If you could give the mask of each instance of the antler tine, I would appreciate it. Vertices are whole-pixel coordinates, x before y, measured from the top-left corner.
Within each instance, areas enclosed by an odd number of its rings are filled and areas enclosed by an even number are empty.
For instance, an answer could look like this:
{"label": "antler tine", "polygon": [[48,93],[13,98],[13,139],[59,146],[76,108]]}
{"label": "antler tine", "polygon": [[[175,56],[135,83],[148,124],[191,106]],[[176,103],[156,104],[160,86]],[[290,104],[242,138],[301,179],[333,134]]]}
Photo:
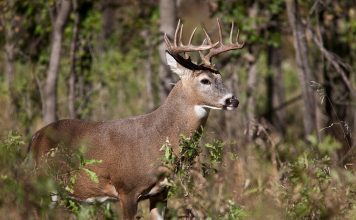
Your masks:
{"label": "antler tine", "polygon": [[221,20],[217,19],[218,30],[219,38],[219,47],[214,47],[210,49],[209,53],[204,56],[204,57],[201,55],[202,60],[205,65],[212,66],[211,61],[212,57],[213,57],[221,53],[232,50],[241,49],[244,45],[244,43],[239,43],[238,40],[239,34],[239,30],[238,30],[236,38],[236,42],[234,43],[232,39],[233,37],[234,23],[232,23],[232,26],[230,32],[230,44],[224,45],[222,35],[222,30],[221,26],[220,21]]}
{"label": "antler tine", "polygon": [[177,47],[178,46],[177,42],[178,34],[180,28],[180,24],[181,22],[179,18],[178,23],[175,31],[174,40],[174,46]]}
{"label": "antler tine", "polygon": [[244,46],[245,42],[240,43],[239,40],[239,38],[240,30],[238,29],[236,37],[236,44],[238,44],[242,47],[241,48]]}
{"label": "antler tine", "polygon": [[179,38],[179,42],[178,46],[183,46],[182,39],[183,25],[184,24],[181,24],[180,29]]}
{"label": "antler tine", "polygon": [[204,39],[202,43],[202,45],[205,45],[207,40],[208,39]]}
{"label": "antler tine", "polygon": [[[189,41],[187,45],[184,45],[182,41],[183,25],[180,20],[179,20],[175,31],[173,43],[169,40],[169,38],[166,33],[164,36],[164,40],[166,44],[167,49],[171,54],[175,55],[179,55],[179,53],[191,52],[196,51],[201,52],[199,51],[209,50],[214,47],[219,43],[213,43],[206,45],[204,43],[198,46],[192,45],[191,43],[197,28],[196,29],[195,27],[190,36]],[[210,41],[211,42],[210,38],[208,38]]]}
{"label": "antler tine", "polygon": [[[188,45],[191,45],[192,39],[197,29],[197,27],[195,27],[189,39]],[[204,42],[204,41],[203,40],[203,42]]]}
{"label": "antler tine", "polygon": [[240,30],[238,28],[236,36],[236,40],[235,40],[238,44],[239,40],[239,36]]}
{"label": "antler tine", "polygon": [[232,37],[233,38],[234,24],[234,22],[232,22],[230,34],[230,41],[231,45],[233,42],[232,39],[233,41]]}
{"label": "antler tine", "polygon": [[[213,43],[212,42],[211,39],[204,26],[202,24],[202,28],[205,34],[206,38],[206,40],[207,40],[209,45]],[[205,40],[204,41],[205,43]]]}
{"label": "antler tine", "polygon": [[222,31],[220,23],[220,19],[218,17],[217,19],[218,28],[219,34],[219,40],[221,45],[223,45]]}
{"label": "antler tine", "polygon": [[168,38],[168,37],[166,33],[164,35],[164,39],[168,50],[171,50],[172,46],[171,43]]}

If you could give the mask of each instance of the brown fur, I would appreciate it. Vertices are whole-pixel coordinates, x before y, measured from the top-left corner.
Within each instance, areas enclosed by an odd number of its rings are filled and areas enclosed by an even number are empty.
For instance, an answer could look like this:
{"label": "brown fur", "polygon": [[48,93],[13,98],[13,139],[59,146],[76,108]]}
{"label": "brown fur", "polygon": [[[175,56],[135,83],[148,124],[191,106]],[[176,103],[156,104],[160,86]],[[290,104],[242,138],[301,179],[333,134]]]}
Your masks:
{"label": "brown fur", "polygon": [[[96,173],[99,178],[99,183],[95,183],[82,171],[75,182],[73,197],[82,200],[93,197],[109,196],[120,200],[123,209],[124,219],[131,219],[135,217],[139,200],[145,198],[149,198],[152,219],[157,217],[156,206],[158,202],[165,202],[167,190],[159,186],[167,171],[161,165],[162,152],[159,150],[168,138],[175,152],[177,152],[180,134],[189,136],[206,122],[209,110],[204,117],[198,117],[194,108],[195,105],[208,105],[223,109],[220,100],[227,92],[222,83],[220,75],[207,71],[194,72],[186,70],[187,72],[175,86],[164,103],[157,110],[145,115],[105,122],[91,122],[67,119],[54,122],[39,130],[34,136],[30,145],[38,166],[42,166],[46,161],[46,157],[53,148],[61,148],[59,152],[68,152],[77,149],[81,146],[85,147],[85,158],[101,160],[101,164],[87,165],[90,169]],[[199,84],[202,77],[208,78],[212,82],[211,87]],[[60,169],[66,169],[61,164],[63,159],[57,159]],[[156,192],[151,195],[146,194],[154,188]]]}

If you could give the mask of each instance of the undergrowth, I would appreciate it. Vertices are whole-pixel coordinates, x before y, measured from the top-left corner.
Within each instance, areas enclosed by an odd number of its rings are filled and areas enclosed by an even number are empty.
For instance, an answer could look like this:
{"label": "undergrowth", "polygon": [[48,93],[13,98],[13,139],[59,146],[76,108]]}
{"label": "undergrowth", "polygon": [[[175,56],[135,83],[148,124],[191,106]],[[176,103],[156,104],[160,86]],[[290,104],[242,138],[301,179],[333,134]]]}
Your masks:
{"label": "undergrowth", "polygon": [[[269,155],[258,144],[248,145],[249,151],[243,155],[236,155],[232,158],[226,148],[227,143],[216,140],[209,143],[203,143],[200,135],[189,137],[181,137],[179,152],[174,153],[168,140],[162,147],[162,163],[172,171],[167,183],[169,193],[167,219],[178,219],[183,217],[201,219],[353,219],[356,214],[356,178],[353,172],[342,167],[334,165],[331,161],[332,152],[339,147],[338,143],[330,137],[325,138],[319,143],[311,135],[308,145],[304,142],[294,145],[286,143],[279,143],[276,149],[278,155],[278,164],[274,166]],[[37,176],[31,157],[26,152],[27,146],[22,136],[15,132],[11,132],[0,142],[0,215],[7,215],[11,219],[61,219],[65,218],[86,219],[117,219],[115,204],[111,203],[82,204],[65,195],[71,190],[69,183],[66,187],[53,176]],[[79,154],[79,169],[87,169],[84,165],[100,163],[100,161],[86,160]],[[50,196],[51,192],[57,192],[61,198],[59,202],[52,204]],[[92,181],[96,181],[96,175],[89,168],[87,172]],[[236,172],[237,164],[247,164]],[[240,184],[236,179],[243,174]]]}

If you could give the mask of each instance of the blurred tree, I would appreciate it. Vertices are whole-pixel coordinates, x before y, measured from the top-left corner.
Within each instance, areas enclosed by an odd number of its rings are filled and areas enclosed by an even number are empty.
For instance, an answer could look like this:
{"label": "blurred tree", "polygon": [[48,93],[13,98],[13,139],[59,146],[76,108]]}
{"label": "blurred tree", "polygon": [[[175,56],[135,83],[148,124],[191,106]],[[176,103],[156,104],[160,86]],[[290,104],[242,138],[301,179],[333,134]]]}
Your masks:
{"label": "blurred tree", "polygon": [[1,8],[0,21],[4,30],[5,39],[4,52],[4,65],[5,81],[6,89],[8,90],[10,99],[10,112],[15,112],[16,108],[15,103],[17,103],[15,94],[14,93],[14,89],[15,67],[15,38],[14,40],[15,32],[15,24],[18,19],[15,13],[15,7],[16,1],[4,1],[0,3]]}
{"label": "blurred tree", "polygon": [[[216,16],[222,19],[224,37],[228,36],[229,24],[232,20],[241,31],[241,40],[246,42],[245,49],[229,53],[214,60],[226,84],[241,99],[238,111],[229,111],[209,119],[205,142],[217,138],[224,140],[224,147],[222,151],[223,163],[216,167],[220,171],[197,185],[199,197],[192,196],[205,209],[201,211],[208,218],[225,218],[220,214],[227,211],[226,200],[234,198],[249,215],[249,219],[264,219],[266,211],[279,213],[272,219],[293,218],[297,219],[328,218],[352,219],[355,214],[354,174],[348,171],[354,167],[356,156],[356,76],[355,72],[356,48],[356,1],[252,0],[248,1],[226,0],[61,0],[0,0],[0,90],[0,132],[0,138],[12,128],[24,134],[23,139],[11,133],[5,142],[0,141],[1,160],[0,177],[0,211],[3,217],[10,213],[21,213],[18,218],[38,218],[32,216],[33,205],[62,220],[64,208],[49,208],[48,188],[37,181],[30,170],[22,169],[25,146],[15,144],[21,139],[26,142],[26,136],[44,124],[40,118],[45,116],[46,100],[45,96],[50,89],[52,116],[57,113],[62,118],[67,116],[92,120],[106,120],[151,111],[159,99],[163,100],[171,89],[174,75],[166,68],[164,52],[163,33],[173,37],[178,15],[185,21],[186,29],[200,22],[205,24],[213,39],[217,40]],[[244,131],[251,120],[254,124],[253,137],[248,140]],[[73,12],[66,8],[68,18],[60,21],[62,6],[73,4]],[[311,131],[321,134],[320,140],[310,135],[307,143],[299,138]],[[324,127],[318,132],[315,123],[315,112],[319,121],[318,126]],[[315,90],[311,92],[310,82],[315,76]],[[182,202],[170,201],[170,207],[178,206]],[[202,31],[197,31],[197,39],[203,39]],[[315,95],[319,95],[320,101],[312,104]],[[346,169],[332,168],[336,165],[343,165]],[[94,214],[96,206],[87,206]],[[231,213],[230,219],[237,219],[235,214]],[[8,150],[19,152],[21,156],[12,153]],[[41,196],[36,191],[41,190]]]}
{"label": "blurred tree", "polygon": [[51,12],[53,17],[52,23],[53,27],[52,35],[51,52],[47,76],[45,84],[44,93],[44,110],[43,117],[46,124],[53,122],[57,119],[57,83],[59,64],[61,55],[62,43],[63,30],[70,12],[71,8],[71,2],[68,0],[58,0],[52,8]]}
{"label": "blurred tree", "polygon": [[76,55],[77,57],[78,45],[79,26],[80,20],[80,15],[78,11],[78,2],[77,0],[73,0],[72,2],[73,12],[73,24],[72,37],[70,49],[70,74],[68,84],[68,107],[70,118],[76,118],[77,116],[76,105],[75,107],[76,101],[76,95],[75,90],[77,78],[76,59],[77,61]]}
{"label": "blurred tree", "polygon": [[[80,118],[89,113],[88,108],[87,110],[90,95],[92,92],[91,70],[92,62],[92,56],[90,50],[92,43],[93,35],[92,31],[95,21],[92,17],[97,16],[92,13],[94,5],[92,2],[83,0],[72,0],[73,7],[72,14],[72,37],[70,45],[70,64],[68,84],[68,107],[70,118]],[[90,20],[91,24],[87,25]]]}
{"label": "blurred tree", "polygon": [[150,33],[149,29],[144,29],[141,33],[142,36],[144,40],[146,51],[145,50],[146,58],[143,62],[143,70],[145,75],[146,83],[147,104],[147,106],[149,110],[153,110],[155,106],[154,99],[153,71],[152,67],[153,59],[153,46],[151,42],[150,41]]}
{"label": "blurred tree", "polygon": [[159,4],[160,18],[160,28],[161,38],[159,46],[160,66],[159,65],[160,87],[160,98],[161,102],[164,100],[172,88],[173,76],[168,68],[166,64],[165,51],[165,44],[162,36],[166,33],[170,38],[173,38],[174,33],[176,25],[177,17],[177,4],[176,0],[170,0],[172,1],[164,0],[160,0]]}
{"label": "blurred tree", "polygon": [[267,47],[267,66],[268,70],[266,78],[267,95],[266,112],[265,116],[268,121],[277,129],[280,134],[285,134],[285,109],[277,109],[277,107],[282,106],[285,101],[285,97],[284,78],[282,68],[282,60],[283,53],[280,47],[281,43],[281,34],[282,28],[280,24],[282,23],[281,19],[282,15],[281,12],[283,9],[283,4],[277,1],[276,2],[275,10],[271,10],[271,14],[270,19],[267,25],[268,40],[269,40]]}
{"label": "blurred tree", "polygon": [[[251,132],[252,127],[255,125],[256,121],[257,112],[256,111],[256,94],[257,72],[257,60],[256,60],[259,53],[258,50],[259,46],[252,44],[251,44],[247,46],[250,53],[250,55],[248,61],[248,68],[247,91],[247,104],[246,108],[247,110],[248,134],[248,138],[250,139],[254,136]],[[256,18],[259,12],[259,6],[260,8],[258,1],[255,1],[249,9],[248,8],[248,13],[249,17],[252,21],[251,23],[252,29],[257,29]]]}
{"label": "blurred tree", "polygon": [[272,46],[268,46],[268,67],[269,73],[266,78],[267,94],[266,115],[266,119],[270,121],[277,129],[281,133],[285,132],[284,126],[285,127],[284,121],[285,111],[284,109],[277,109],[277,107],[282,106],[285,101],[285,91],[283,83],[283,73],[281,67],[281,50]]}
{"label": "blurred tree", "polygon": [[[353,102],[356,92],[351,83],[351,67],[343,61],[347,59],[351,64],[352,60],[348,60],[352,57],[351,49],[349,45],[349,40],[347,39],[348,31],[343,30],[341,24],[347,25],[351,22],[348,13],[342,14],[338,13],[330,8],[342,9],[346,10],[353,7],[351,2],[327,2],[327,4],[321,4],[317,2],[314,7],[317,28],[320,32],[318,37],[314,30],[310,21],[304,21],[305,25],[311,35],[314,42],[321,54],[320,58],[322,66],[320,67],[324,77],[324,82],[325,94],[322,94],[328,98],[325,102],[325,109],[328,119],[323,126],[329,127],[326,131],[342,143],[342,148],[338,151],[340,163],[348,163],[342,159],[351,150],[352,144],[352,139],[351,130],[353,126],[354,117],[356,117],[356,112],[354,109]],[[334,19],[330,19],[331,15]]]}
{"label": "blurred tree", "polygon": [[101,21],[101,27],[98,45],[97,45],[100,52],[102,52],[106,49],[108,41],[108,40],[115,30],[115,26],[117,23],[117,12],[118,6],[119,8],[121,4],[128,4],[129,2],[125,0],[126,1],[118,0],[102,0],[101,2],[100,0]]}
{"label": "blurred tree", "polygon": [[295,52],[296,61],[298,68],[298,73],[301,85],[303,97],[304,107],[303,112],[303,116],[305,137],[311,134],[316,132],[317,127],[316,118],[316,106],[314,94],[310,85],[310,84],[314,79],[309,65],[308,56],[308,48],[306,39],[305,30],[299,19],[300,15],[299,9],[299,5],[297,0],[286,0],[288,19],[293,33],[293,37]]}

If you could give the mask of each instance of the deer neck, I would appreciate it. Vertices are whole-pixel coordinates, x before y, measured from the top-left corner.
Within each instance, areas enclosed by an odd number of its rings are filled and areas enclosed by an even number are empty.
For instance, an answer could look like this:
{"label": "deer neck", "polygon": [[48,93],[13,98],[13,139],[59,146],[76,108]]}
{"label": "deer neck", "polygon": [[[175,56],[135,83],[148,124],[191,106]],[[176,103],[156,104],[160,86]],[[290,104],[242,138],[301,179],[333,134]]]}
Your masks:
{"label": "deer neck", "polygon": [[177,146],[179,143],[180,134],[188,137],[192,135],[198,131],[199,133],[205,124],[210,110],[195,104],[194,97],[191,97],[189,91],[185,90],[182,81],[178,81],[163,104],[153,113],[156,117],[156,128],[159,127],[162,132],[169,140],[173,146]]}

